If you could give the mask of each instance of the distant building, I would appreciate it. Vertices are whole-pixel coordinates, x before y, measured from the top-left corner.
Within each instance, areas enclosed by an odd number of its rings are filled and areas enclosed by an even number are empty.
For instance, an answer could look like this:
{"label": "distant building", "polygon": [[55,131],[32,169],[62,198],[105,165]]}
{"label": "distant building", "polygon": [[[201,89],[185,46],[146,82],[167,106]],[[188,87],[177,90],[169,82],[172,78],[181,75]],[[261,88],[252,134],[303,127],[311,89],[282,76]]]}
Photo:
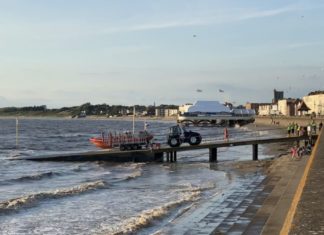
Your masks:
{"label": "distant building", "polygon": [[278,100],[278,109],[281,114],[287,116],[296,116],[297,114],[297,107],[296,103],[299,101],[297,99],[293,99],[289,98],[290,99],[286,99]]}
{"label": "distant building", "polygon": [[185,103],[187,104],[180,105],[179,108],[179,114],[185,114],[183,113],[188,112],[188,109],[194,104],[190,103]]}
{"label": "distant building", "polygon": [[86,116],[86,111],[84,110],[82,110],[77,117],[80,118],[85,118]]}
{"label": "distant building", "polygon": [[272,104],[268,104],[264,103],[265,104],[260,104],[258,108],[258,115],[262,116],[266,116],[271,114],[272,106]]}
{"label": "distant building", "polygon": [[165,116],[177,116],[178,114],[178,109],[166,109],[165,112]]}
{"label": "distant building", "polygon": [[282,91],[277,91],[275,88],[274,90],[274,97],[272,101],[273,104],[275,104],[279,101],[278,100],[284,99],[284,92]]}
{"label": "distant building", "polygon": [[164,116],[163,117],[166,115],[165,114],[165,109],[163,108],[156,108],[155,111],[155,116],[160,117]]}
{"label": "distant building", "polygon": [[272,104],[270,112],[270,115],[280,115],[280,110],[279,112],[278,105],[276,104]]}
{"label": "distant building", "polygon": [[324,115],[324,90],[323,92],[317,91],[319,92],[312,92],[307,96],[303,97],[303,100],[308,108],[310,109],[308,113],[310,114],[314,113],[317,115]]}
{"label": "distant building", "polygon": [[[262,106],[262,110],[261,113],[263,113],[265,109],[266,110],[269,108],[265,108],[265,106],[270,105],[272,104],[270,103],[248,103],[250,102],[246,103],[245,107],[246,109],[250,109],[255,110],[256,114],[259,115],[269,115],[267,114],[260,114],[259,112],[260,106]],[[271,111],[271,108],[270,109]]]}
{"label": "distant building", "polygon": [[178,112],[178,109],[174,109],[162,108],[156,108],[155,111],[155,116],[160,117],[176,116],[177,116]]}
{"label": "distant building", "polygon": [[306,104],[304,101],[302,101],[298,104],[297,111],[299,116],[307,115],[310,109]]}

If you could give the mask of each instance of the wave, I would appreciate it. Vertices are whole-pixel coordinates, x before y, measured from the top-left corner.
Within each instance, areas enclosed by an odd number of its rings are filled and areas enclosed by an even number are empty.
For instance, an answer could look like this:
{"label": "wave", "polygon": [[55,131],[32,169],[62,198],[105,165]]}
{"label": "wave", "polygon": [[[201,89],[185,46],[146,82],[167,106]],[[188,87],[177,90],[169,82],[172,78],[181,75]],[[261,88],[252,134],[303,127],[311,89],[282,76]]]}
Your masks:
{"label": "wave", "polygon": [[180,205],[189,202],[193,202],[198,200],[201,192],[199,188],[192,188],[190,193],[185,193],[181,195],[180,199],[165,204],[151,209],[142,211],[139,215],[126,219],[122,222],[112,227],[106,228],[98,234],[111,234],[115,235],[128,234],[132,234],[136,231],[147,226],[154,220],[162,217],[168,214],[171,210]]}
{"label": "wave", "polygon": [[[118,174],[118,177],[116,181],[114,181],[115,183],[118,182],[130,180],[134,179],[138,177],[142,176],[143,170],[143,165],[144,167],[145,163],[140,163],[132,164],[134,163],[130,164],[132,165],[122,166],[119,168],[122,169],[123,172],[121,172]],[[131,171],[129,172],[124,172],[125,171]]]}
{"label": "wave", "polygon": [[0,212],[3,212],[15,210],[19,209],[23,207],[30,206],[38,201],[46,199],[56,199],[68,196],[70,196],[93,190],[100,188],[104,188],[105,186],[105,182],[100,180],[101,181],[98,181],[86,183],[76,186],[70,188],[60,189],[54,191],[42,192],[32,194],[8,200],[3,202],[0,202]]}
{"label": "wave", "polygon": [[60,175],[60,173],[49,171],[51,172],[45,172],[32,175],[23,176],[16,178],[0,181],[0,184],[9,184],[11,182],[20,182],[36,180],[42,180],[44,178],[49,178],[56,175]]}
{"label": "wave", "polygon": [[48,135],[48,134],[43,137],[44,138],[68,138],[75,137],[73,138],[80,137],[78,138],[82,137],[86,137],[90,136],[88,134],[80,133],[62,133],[58,134],[54,134]]}
{"label": "wave", "polygon": [[132,173],[127,176],[126,176],[125,180],[129,180],[134,179],[141,176],[142,175],[142,171],[141,170],[137,170],[139,171],[136,171]]}

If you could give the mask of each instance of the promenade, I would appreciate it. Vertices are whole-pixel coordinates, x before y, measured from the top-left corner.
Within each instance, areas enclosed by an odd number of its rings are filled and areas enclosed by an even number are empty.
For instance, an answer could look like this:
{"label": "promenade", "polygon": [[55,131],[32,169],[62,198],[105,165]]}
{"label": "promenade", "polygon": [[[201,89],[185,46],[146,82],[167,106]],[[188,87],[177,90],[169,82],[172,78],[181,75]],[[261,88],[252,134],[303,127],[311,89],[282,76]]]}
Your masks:
{"label": "promenade", "polygon": [[[300,199],[297,205],[296,212],[294,216],[289,234],[324,234],[324,135],[323,130],[315,147],[313,158],[310,159],[309,165],[309,169],[306,168],[305,174],[306,174],[305,182],[301,195]],[[304,183],[302,180],[301,185],[303,185]],[[293,203],[292,207],[296,206]]]}
{"label": "promenade", "polygon": [[266,176],[260,175],[256,177],[254,182],[244,185],[234,191],[227,194],[223,194],[200,206],[199,209],[183,219],[178,220],[175,226],[166,231],[167,234],[234,234],[254,235],[261,234],[267,235],[284,234],[324,234],[324,137],[322,133],[313,149],[311,156],[304,156],[298,160],[292,160],[290,154],[285,155],[274,160],[270,165],[265,167],[267,172]]}
{"label": "promenade", "polygon": [[302,235],[307,234],[324,234],[324,189],[323,185],[324,181],[324,134],[321,132],[310,156],[305,156],[299,161],[293,160],[287,156],[279,161],[275,161],[271,168],[267,177],[270,183],[266,183],[266,188],[272,185],[273,189],[269,194],[255,214],[252,220],[244,231],[241,231],[242,234],[257,234],[270,235],[277,234],[284,235],[288,234],[293,235],[298,234]]}

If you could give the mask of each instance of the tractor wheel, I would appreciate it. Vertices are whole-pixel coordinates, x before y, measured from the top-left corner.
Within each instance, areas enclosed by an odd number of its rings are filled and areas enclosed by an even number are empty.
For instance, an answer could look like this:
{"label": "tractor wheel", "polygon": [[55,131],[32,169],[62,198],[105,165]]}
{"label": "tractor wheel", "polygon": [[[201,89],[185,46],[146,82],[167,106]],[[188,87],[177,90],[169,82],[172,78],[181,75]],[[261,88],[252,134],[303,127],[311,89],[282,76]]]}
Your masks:
{"label": "tractor wheel", "polygon": [[189,144],[192,145],[196,145],[200,144],[201,140],[201,137],[199,136],[191,136],[189,139]]}
{"label": "tractor wheel", "polygon": [[172,137],[169,141],[169,145],[172,147],[176,147],[180,146],[180,142],[179,139]]}

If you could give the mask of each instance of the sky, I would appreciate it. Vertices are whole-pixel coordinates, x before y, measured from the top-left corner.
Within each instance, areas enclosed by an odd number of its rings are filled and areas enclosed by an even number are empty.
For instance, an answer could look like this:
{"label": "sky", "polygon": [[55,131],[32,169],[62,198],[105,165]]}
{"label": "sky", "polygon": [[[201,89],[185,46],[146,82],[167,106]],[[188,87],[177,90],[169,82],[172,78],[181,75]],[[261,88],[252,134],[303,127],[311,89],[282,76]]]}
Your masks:
{"label": "sky", "polygon": [[315,90],[324,90],[324,13],[324,0],[274,0],[270,1],[248,0],[74,0],[0,0],[0,107],[46,105],[50,108],[79,105],[88,102],[95,104],[116,104],[127,105],[174,104],[178,105],[203,100],[215,100],[237,104],[244,104],[248,102],[270,102],[273,97],[273,89],[283,91],[286,98],[300,98]]}

